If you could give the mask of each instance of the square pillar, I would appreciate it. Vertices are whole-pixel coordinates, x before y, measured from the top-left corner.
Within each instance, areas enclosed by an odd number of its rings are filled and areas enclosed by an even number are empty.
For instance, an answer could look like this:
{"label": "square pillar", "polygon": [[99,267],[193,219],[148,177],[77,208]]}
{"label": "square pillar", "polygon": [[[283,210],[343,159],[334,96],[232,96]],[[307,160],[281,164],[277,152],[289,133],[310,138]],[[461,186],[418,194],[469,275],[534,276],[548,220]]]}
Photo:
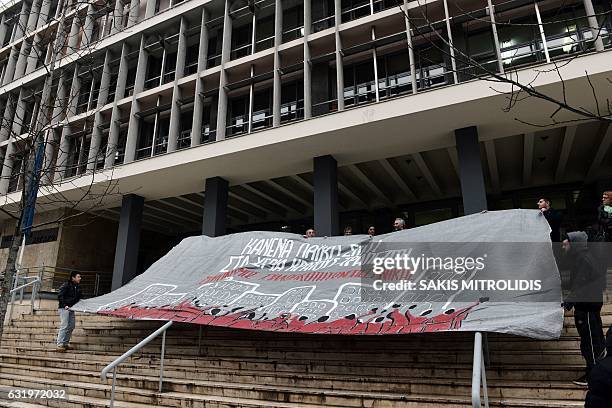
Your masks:
{"label": "square pillar", "polygon": [[337,161],[330,155],[314,157],[314,173],[313,177],[314,191],[314,226],[317,236],[332,236],[339,235],[338,189],[337,176]]}
{"label": "square pillar", "polygon": [[202,234],[213,237],[225,235],[226,231],[226,219],[228,199],[228,181],[220,177],[206,178],[205,187],[204,208]]}
{"label": "square pillar", "polygon": [[466,215],[480,212],[487,209],[487,200],[484,179],[483,166],[481,159],[477,128],[472,126],[455,130],[455,135],[458,157],[461,188],[464,210]]}
{"label": "square pillar", "polygon": [[112,290],[116,290],[134,278],[137,274],[137,267],[141,226],[144,201],[144,197],[132,194],[123,196],[116,246],[112,283]]}

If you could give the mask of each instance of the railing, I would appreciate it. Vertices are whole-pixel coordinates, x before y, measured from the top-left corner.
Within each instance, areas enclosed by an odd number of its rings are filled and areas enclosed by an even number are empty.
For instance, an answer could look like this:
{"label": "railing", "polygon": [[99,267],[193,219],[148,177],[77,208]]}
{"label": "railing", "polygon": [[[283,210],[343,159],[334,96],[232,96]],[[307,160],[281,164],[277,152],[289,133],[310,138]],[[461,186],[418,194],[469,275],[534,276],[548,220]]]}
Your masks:
{"label": "railing", "polygon": [[12,322],[13,312],[13,306],[16,299],[16,294],[18,290],[20,293],[20,303],[23,301],[24,289],[31,286],[31,294],[30,298],[31,302],[31,313],[35,312],[34,311],[34,304],[36,297],[38,289],[40,288],[41,282],[40,276],[24,276],[20,279],[31,280],[19,286],[18,287],[19,275],[20,271],[18,268],[15,273],[15,277],[13,285],[13,289],[10,291],[11,297],[9,308],[9,322]]}
{"label": "railing", "polygon": [[303,25],[301,26],[295,27],[283,32],[282,35],[282,43],[287,42],[303,37],[304,33],[304,29]]}
{"label": "railing", "polygon": [[117,366],[137,351],[149,343],[159,335],[162,334],[161,352],[160,359],[160,370],[158,392],[162,392],[165,349],[166,333],[167,329],[174,323],[172,321],[168,321],[161,327],[134,346],[129,350],[105,367],[101,372],[101,380],[106,381],[108,373],[112,370],[112,378],[111,393],[110,408],[114,408],[115,391],[117,368]]}
{"label": "railing", "polygon": [[335,22],[335,16],[331,15],[312,22],[312,32],[315,33],[324,30],[333,26],[334,26]]}
{"label": "railing", "polygon": [[[105,273],[98,271],[88,271],[46,266],[39,266],[37,267],[21,268],[20,271],[25,276],[37,276],[40,280],[40,291],[49,292],[56,292],[62,284],[68,280],[72,272],[78,272],[81,276],[81,281],[80,286],[83,297],[94,297],[104,293],[109,293],[111,286],[112,276],[111,272]],[[22,278],[16,277],[14,285],[18,285],[17,280]]]}
{"label": "railing", "polygon": [[482,387],[482,391],[485,408],[489,408],[488,394],[486,378],[485,361],[483,349],[483,338],[482,333],[476,331],[474,339],[473,370],[472,368],[472,404],[473,408],[478,408],[482,407],[481,396],[481,385]]}

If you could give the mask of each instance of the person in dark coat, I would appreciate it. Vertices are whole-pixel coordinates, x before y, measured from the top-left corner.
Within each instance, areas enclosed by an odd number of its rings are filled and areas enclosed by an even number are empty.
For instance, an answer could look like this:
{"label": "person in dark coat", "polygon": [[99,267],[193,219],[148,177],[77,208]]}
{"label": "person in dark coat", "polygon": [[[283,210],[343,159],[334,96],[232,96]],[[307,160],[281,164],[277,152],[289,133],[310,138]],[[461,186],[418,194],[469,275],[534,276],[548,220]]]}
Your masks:
{"label": "person in dark coat", "polygon": [[598,221],[599,231],[605,241],[612,242],[612,191],[605,191],[602,195],[602,203],[598,210]]}
{"label": "person in dark coat", "polygon": [[58,311],[60,318],[60,324],[57,339],[57,350],[62,352],[72,348],[69,344],[72,333],[75,327],[75,313],[69,309],[73,306],[82,298],[80,286],[81,276],[79,273],[72,271],[69,280],[62,285],[59,290],[58,297],[59,304],[58,307]]}
{"label": "person in dark coat", "polygon": [[561,242],[560,230],[561,218],[561,214],[551,206],[552,204],[551,200],[547,198],[540,198],[537,203],[538,208],[547,220],[551,229],[550,236],[552,242]]}
{"label": "person in dark coat", "polygon": [[588,384],[589,389],[586,396],[585,404],[585,408],[608,408],[612,407],[612,326],[607,333],[606,352],[607,355],[597,363],[591,372],[591,376]]}
{"label": "person in dark coat", "polygon": [[590,374],[597,362],[605,353],[605,341],[602,320],[600,315],[603,304],[603,292],[605,288],[605,274],[601,265],[589,250],[587,243],[587,234],[583,231],[569,232],[562,245],[569,259],[570,271],[570,292],[564,303],[565,309],[569,311],[573,308],[575,322],[580,338],[581,352],[586,362],[585,374],[573,382],[577,385],[588,386]]}

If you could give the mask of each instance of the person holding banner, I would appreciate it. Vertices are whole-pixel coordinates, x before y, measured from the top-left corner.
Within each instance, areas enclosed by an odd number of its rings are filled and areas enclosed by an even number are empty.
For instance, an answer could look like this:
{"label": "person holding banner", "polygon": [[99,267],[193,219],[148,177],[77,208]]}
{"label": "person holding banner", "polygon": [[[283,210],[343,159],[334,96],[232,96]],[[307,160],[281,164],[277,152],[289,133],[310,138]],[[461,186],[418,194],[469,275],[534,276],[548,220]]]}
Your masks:
{"label": "person holding banner", "polygon": [[560,233],[561,217],[560,213],[551,206],[552,204],[551,200],[547,198],[540,198],[537,204],[538,208],[544,216],[548,222],[551,229],[550,237],[552,242],[560,242]]}

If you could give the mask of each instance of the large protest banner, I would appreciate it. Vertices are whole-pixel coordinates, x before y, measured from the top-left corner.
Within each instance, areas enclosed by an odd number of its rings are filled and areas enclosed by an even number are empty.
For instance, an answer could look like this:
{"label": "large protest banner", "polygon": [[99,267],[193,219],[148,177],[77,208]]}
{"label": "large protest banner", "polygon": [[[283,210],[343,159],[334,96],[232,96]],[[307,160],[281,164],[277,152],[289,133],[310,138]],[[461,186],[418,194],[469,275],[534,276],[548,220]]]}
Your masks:
{"label": "large protest banner", "polygon": [[563,321],[560,278],[551,245],[547,220],[536,210],[508,210],[479,213],[412,229],[372,237],[361,235],[339,237],[303,238],[295,234],[271,232],[248,232],[213,238],[202,236],[186,238],[146,271],[122,287],[108,294],[79,302],[72,310],[137,319],[167,320],[244,329],[329,334],[355,334],[382,335],[445,331],[483,331],[509,333],[543,339],[559,337]]}

